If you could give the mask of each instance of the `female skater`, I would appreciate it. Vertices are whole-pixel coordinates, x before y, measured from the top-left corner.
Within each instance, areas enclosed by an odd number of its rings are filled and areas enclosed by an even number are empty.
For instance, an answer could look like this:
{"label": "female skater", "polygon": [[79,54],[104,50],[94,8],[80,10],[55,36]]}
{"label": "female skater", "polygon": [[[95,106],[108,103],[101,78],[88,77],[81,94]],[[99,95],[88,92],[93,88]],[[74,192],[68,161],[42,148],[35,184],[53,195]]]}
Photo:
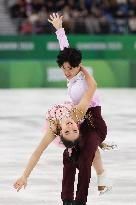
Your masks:
{"label": "female skater", "polygon": [[[77,104],[81,98],[81,97],[86,89],[86,83],[82,72],[80,72],[80,67],[79,65],[75,67],[71,66],[69,60],[68,52],[67,50],[64,54],[63,52],[63,61],[60,65],[64,73],[64,74],[68,80],[68,92],[69,96],[74,104]],[[98,191],[100,191],[100,194],[104,193],[108,190],[112,188],[107,186],[106,185],[106,177],[101,158],[99,148],[96,152],[93,162],[93,165],[96,171],[97,175]],[[50,19],[47,20],[55,27],[56,31],[57,30],[56,34],[60,45],[60,49],[62,50],[69,47],[69,44],[63,28],[62,27],[62,16],[60,16],[56,13],[57,14],[50,15]],[[101,148],[106,150],[114,148],[114,146],[113,144],[109,145],[106,143],[102,143],[100,146]],[[74,55],[72,63],[72,57],[71,59],[72,64],[74,62],[75,62],[74,56],[75,58],[76,52],[75,51],[71,49],[71,56]],[[79,64],[81,60],[80,52],[77,56],[79,59]],[[96,93],[94,97],[93,95],[93,98],[96,98]],[[98,101],[97,104],[99,102],[98,95],[97,97]],[[97,105],[96,103],[93,107]]]}
{"label": "female skater", "polygon": [[[61,141],[68,147],[74,148],[71,150],[65,150],[66,155],[65,161],[69,160],[72,156],[77,148],[77,146],[80,146],[80,154],[78,159],[77,164],[73,164],[73,169],[69,174],[71,175],[69,183],[69,189],[71,185],[71,179],[73,183],[73,179],[75,175],[76,167],[79,169],[78,184],[75,203],[76,205],[81,204],[85,205],[87,200],[88,189],[91,175],[91,169],[90,164],[92,164],[96,150],[98,149],[98,147],[106,137],[107,129],[106,125],[101,116],[101,110],[100,106],[90,108],[90,100],[93,96],[96,89],[96,83],[92,77],[88,73],[86,69],[82,67],[79,67],[84,74],[88,87],[80,101],[76,106],[71,103],[66,103],[58,105],[53,106],[52,108],[48,110],[47,116],[48,124],[48,129],[41,142],[32,155],[24,172],[21,177],[15,182],[14,187],[19,191],[23,186],[26,187],[27,183],[27,179],[40,158],[43,152],[48,146],[55,138],[56,136],[60,136]],[[66,195],[69,193],[65,189],[65,184],[63,188],[62,194],[62,198],[64,205],[67,200],[71,200],[71,196]],[[65,172],[63,176],[65,179]],[[73,189],[73,184],[71,188]],[[82,136],[85,136],[84,139]],[[73,195],[72,198],[73,201]]]}

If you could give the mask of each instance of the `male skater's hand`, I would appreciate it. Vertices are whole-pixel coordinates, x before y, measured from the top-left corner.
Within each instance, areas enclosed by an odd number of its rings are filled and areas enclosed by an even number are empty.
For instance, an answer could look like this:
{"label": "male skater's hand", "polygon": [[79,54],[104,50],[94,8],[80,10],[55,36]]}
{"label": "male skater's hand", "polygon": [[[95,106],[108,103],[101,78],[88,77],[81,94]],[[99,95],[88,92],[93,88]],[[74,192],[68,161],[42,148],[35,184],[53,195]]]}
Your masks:
{"label": "male skater's hand", "polygon": [[55,27],[56,31],[57,30],[61,28],[62,28],[62,22],[63,16],[61,16],[57,13],[52,13],[54,14],[50,15],[50,19],[47,20]]}
{"label": "male skater's hand", "polygon": [[17,180],[14,184],[14,186],[13,184],[14,188],[18,191],[17,192],[24,186],[24,190],[26,188],[27,184],[27,178],[26,178],[22,176],[22,177]]}
{"label": "male skater's hand", "polygon": [[82,70],[83,74],[86,69],[82,64],[81,62],[80,64],[80,70],[81,72]]}

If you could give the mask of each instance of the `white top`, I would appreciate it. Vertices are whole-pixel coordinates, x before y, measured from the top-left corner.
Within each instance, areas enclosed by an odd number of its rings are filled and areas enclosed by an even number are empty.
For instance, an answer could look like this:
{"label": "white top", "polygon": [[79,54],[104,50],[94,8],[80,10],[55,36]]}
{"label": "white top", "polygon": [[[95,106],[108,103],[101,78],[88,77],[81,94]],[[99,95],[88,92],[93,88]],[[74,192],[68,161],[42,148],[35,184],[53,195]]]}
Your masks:
{"label": "white top", "polygon": [[[68,82],[68,93],[69,97],[73,104],[75,104],[75,105],[79,103],[83,95],[87,88],[87,83],[84,76],[82,72],[80,72],[70,80]],[[56,31],[57,38],[59,42],[60,48],[62,51],[65,47],[67,48],[69,47],[69,43],[66,35],[65,32],[64,28],[60,28],[60,29]],[[93,107],[100,106],[100,101],[98,96],[95,91],[95,93],[92,100],[90,102],[90,107]]]}
{"label": "white top", "polygon": [[[87,89],[88,88],[87,83],[85,79],[85,78],[84,74],[80,71],[77,75],[72,78],[73,79],[68,80],[67,87],[68,85],[68,95],[73,104],[75,104],[75,105],[79,103],[83,95]],[[90,102],[90,107],[93,107],[100,106],[100,100],[96,92],[95,93],[93,96],[92,100]]]}

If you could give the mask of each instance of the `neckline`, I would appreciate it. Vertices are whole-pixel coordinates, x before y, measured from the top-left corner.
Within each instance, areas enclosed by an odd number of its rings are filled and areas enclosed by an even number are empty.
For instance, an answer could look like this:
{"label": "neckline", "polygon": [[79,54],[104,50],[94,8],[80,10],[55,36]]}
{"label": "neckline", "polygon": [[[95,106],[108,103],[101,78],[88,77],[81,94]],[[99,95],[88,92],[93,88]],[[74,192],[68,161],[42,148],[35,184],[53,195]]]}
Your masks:
{"label": "neckline", "polygon": [[75,82],[78,78],[79,77],[83,75],[82,71],[81,70],[78,74],[71,79],[69,81],[67,78],[67,83],[71,83]]}

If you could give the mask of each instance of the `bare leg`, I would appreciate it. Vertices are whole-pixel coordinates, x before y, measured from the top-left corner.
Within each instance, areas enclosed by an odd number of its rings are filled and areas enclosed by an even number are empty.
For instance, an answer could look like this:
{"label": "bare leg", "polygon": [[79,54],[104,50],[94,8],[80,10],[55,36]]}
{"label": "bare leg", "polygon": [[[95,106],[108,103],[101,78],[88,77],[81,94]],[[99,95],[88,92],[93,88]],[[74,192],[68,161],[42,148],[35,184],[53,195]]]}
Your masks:
{"label": "bare leg", "polygon": [[99,149],[98,148],[95,154],[95,156],[93,162],[93,166],[96,171],[97,175],[101,175],[104,171],[103,164],[100,153]]}

